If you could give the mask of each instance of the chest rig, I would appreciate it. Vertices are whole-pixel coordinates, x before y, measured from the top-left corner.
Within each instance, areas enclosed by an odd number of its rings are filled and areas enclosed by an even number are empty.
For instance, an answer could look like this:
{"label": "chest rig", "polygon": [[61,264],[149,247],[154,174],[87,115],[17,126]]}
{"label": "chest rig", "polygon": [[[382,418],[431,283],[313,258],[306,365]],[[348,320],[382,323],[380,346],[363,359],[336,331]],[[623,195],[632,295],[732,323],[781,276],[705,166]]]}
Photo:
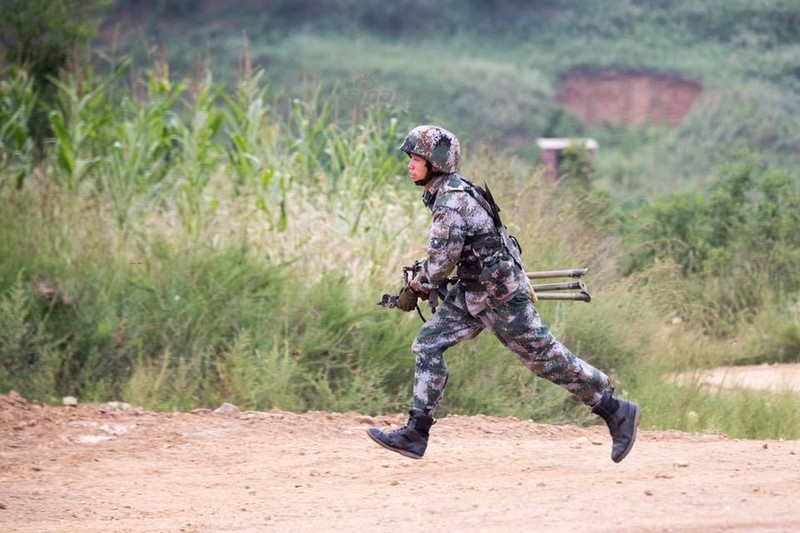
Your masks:
{"label": "chest rig", "polygon": [[481,187],[462,177],[467,186],[465,190],[491,218],[494,224],[493,231],[485,233],[469,236],[465,240],[464,249],[457,265],[456,275],[466,290],[480,290],[482,285],[480,281],[481,274],[488,265],[501,261],[512,261],[519,269],[523,269],[520,259],[521,247],[517,239],[513,236],[509,235],[499,215],[500,209],[487,185]]}

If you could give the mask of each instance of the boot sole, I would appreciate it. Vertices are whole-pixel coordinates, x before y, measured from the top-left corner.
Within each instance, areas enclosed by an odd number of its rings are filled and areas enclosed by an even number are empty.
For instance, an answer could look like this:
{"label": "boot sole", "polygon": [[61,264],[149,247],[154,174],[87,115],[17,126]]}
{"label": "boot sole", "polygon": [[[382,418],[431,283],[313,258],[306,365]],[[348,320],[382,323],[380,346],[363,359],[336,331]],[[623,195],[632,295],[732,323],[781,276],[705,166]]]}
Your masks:
{"label": "boot sole", "polygon": [[370,428],[366,431],[368,436],[375,442],[384,448],[409,458],[414,459],[421,459],[422,455],[417,454],[404,450],[392,447],[380,440],[377,435],[373,434],[381,431],[376,428]]}
{"label": "boot sole", "polygon": [[634,421],[634,425],[633,434],[630,442],[628,446],[624,451],[618,458],[612,459],[616,464],[624,460],[632,449],[636,439],[638,431],[638,427],[640,422],[640,416],[641,408],[637,403],[635,409]]}

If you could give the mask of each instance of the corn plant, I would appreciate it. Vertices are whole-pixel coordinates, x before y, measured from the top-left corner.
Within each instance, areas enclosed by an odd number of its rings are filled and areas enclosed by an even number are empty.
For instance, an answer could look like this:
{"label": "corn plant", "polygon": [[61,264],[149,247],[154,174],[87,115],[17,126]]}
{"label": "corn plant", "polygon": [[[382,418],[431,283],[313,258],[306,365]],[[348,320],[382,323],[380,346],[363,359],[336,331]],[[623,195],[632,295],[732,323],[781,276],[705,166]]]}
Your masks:
{"label": "corn plant", "polygon": [[285,125],[286,135],[290,140],[289,149],[294,158],[294,174],[299,181],[319,190],[328,201],[327,209],[346,214],[353,234],[360,226],[364,211],[368,206],[367,197],[389,184],[402,171],[402,163],[396,149],[399,142],[398,122],[395,110],[378,106],[368,109],[361,121],[349,123],[340,119],[334,112],[335,93],[323,98],[320,88],[315,88],[307,99],[294,101]]}
{"label": "corn plant", "polygon": [[295,156],[286,152],[285,143],[278,142],[284,135],[279,122],[273,115],[271,106],[266,102],[268,87],[260,82],[264,71],[258,71],[251,78],[243,80],[238,87],[235,99],[223,94],[226,106],[223,110],[225,121],[225,130],[229,140],[226,150],[227,160],[234,173],[234,193],[237,197],[246,189],[255,194],[257,208],[266,214],[273,226],[281,230],[285,229],[288,222],[286,212],[286,195],[291,181],[289,177]]}
{"label": "corn plant", "polygon": [[37,101],[37,96],[33,88],[33,81],[20,71],[15,71],[9,81],[0,82],[0,190],[4,185],[6,179],[13,179],[17,187],[21,187],[25,178],[32,171],[34,159],[34,142],[29,132],[28,123],[34,111]]}
{"label": "corn plant", "polygon": [[[203,208],[203,195],[210,178],[221,162],[221,154],[216,138],[222,128],[224,116],[216,106],[217,97],[220,89],[213,86],[209,73],[205,79],[201,81],[193,103],[187,104],[188,116],[185,121],[177,124],[175,138],[180,148],[181,157],[176,169],[178,177],[178,207],[182,222],[190,233],[196,232],[202,220]],[[215,202],[212,198],[210,205],[214,210]]]}
{"label": "corn plant", "polygon": [[123,98],[121,108],[124,119],[117,122],[113,128],[114,141],[107,151],[100,174],[103,190],[109,197],[119,227],[129,227],[131,211],[138,198],[141,209],[162,197],[170,171],[175,163],[177,148],[174,141],[180,122],[174,109],[186,87],[186,83],[170,84],[156,74],[151,74],[147,83],[148,93],[145,101],[137,102],[130,98]]}
{"label": "corn plant", "polygon": [[377,108],[368,113],[363,124],[355,124],[335,135],[328,135],[326,151],[331,161],[329,170],[342,169],[334,178],[335,190],[330,194],[336,194],[347,207],[352,216],[350,220],[351,233],[355,233],[359,228],[365,212],[369,207],[368,198],[375,196],[386,199],[381,189],[395,185],[393,181],[402,171],[402,161],[398,156],[397,146],[400,133],[397,128],[399,120],[386,108]]}
{"label": "corn plant", "polygon": [[331,99],[324,99],[321,95],[321,87],[316,87],[308,99],[295,98],[285,126],[290,139],[290,151],[296,154],[296,164],[298,176],[303,183],[313,183],[319,176],[320,171],[329,171],[334,177],[341,168],[333,168],[329,166],[330,158],[326,149],[327,139],[333,128]]}
{"label": "corn plant", "polygon": [[227,159],[235,175],[234,191],[237,197],[243,188],[252,185],[258,176],[272,167],[267,159],[276,159],[274,152],[274,131],[270,124],[271,108],[266,101],[268,87],[259,85],[264,71],[259,71],[252,78],[244,80],[238,86],[235,99],[223,93],[222,97],[226,103],[223,113],[230,144],[226,150]]}
{"label": "corn plant", "polygon": [[99,164],[98,146],[109,140],[105,136],[105,128],[117,118],[116,113],[110,98],[113,86],[125,68],[123,64],[111,77],[98,81],[92,78],[84,80],[71,76],[64,81],[51,79],[58,90],[58,101],[56,107],[49,114],[49,121],[54,137],[53,151],[56,180],[72,193],[78,192],[81,183],[91,177],[93,169]]}

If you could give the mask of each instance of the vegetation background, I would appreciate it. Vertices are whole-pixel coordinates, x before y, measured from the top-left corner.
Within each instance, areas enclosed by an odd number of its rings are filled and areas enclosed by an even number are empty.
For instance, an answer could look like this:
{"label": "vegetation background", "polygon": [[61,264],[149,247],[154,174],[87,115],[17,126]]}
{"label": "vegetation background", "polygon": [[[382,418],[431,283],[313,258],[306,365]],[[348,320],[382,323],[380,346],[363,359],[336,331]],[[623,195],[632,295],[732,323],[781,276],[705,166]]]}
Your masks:
{"label": "vegetation background", "polygon": [[[408,129],[422,122],[440,123],[457,132],[465,148],[462,174],[490,184],[522,246],[529,271],[588,265],[592,304],[541,302],[540,311],[559,339],[612,376],[619,390],[645,405],[644,427],[719,432],[738,437],[799,437],[800,420],[795,393],[706,390],[692,375],[695,370],[720,364],[800,362],[800,5],[784,0],[632,1],[408,0],[367,4],[350,0],[205,2],[141,0],[62,2],[7,0],[0,8],[3,49],[0,98],[0,388],[46,403],[71,393],[86,401],[120,399],[154,409],[189,409],[228,401],[248,409],[399,411],[407,408],[414,363],[408,349],[420,319],[375,307],[381,294],[399,289],[401,267],[423,256],[429,217],[408,181],[398,146]],[[448,352],[452,377],[438,416],[454,412],[530,417],[543,422],[595,422],[558,388],[531,375],[488,334]],[[703,95],[677,126],[585,124],[557,104],[558,81],[565,72],[606,68],[673,73],[702,81]],[[593,165],[582,150],[568,150],[559,183],[545,180],[534,141],[537,137],[594,137],[602,146]],[[679,383],[670,376],[688,372],[691,378]]]}

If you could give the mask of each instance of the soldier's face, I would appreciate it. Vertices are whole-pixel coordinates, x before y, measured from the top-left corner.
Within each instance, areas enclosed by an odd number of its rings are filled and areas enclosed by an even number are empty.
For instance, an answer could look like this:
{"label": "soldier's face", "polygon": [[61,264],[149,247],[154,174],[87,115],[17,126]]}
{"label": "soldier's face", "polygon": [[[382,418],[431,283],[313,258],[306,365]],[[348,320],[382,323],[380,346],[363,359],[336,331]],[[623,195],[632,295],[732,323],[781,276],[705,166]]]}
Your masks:
{"label": "soldier's face", "polygon": [[412,154],[410,157],[408,165],[409,175],[412,180],[416,182],[422,180],[426,177],[427,173],[426,160],[418,155]]}

